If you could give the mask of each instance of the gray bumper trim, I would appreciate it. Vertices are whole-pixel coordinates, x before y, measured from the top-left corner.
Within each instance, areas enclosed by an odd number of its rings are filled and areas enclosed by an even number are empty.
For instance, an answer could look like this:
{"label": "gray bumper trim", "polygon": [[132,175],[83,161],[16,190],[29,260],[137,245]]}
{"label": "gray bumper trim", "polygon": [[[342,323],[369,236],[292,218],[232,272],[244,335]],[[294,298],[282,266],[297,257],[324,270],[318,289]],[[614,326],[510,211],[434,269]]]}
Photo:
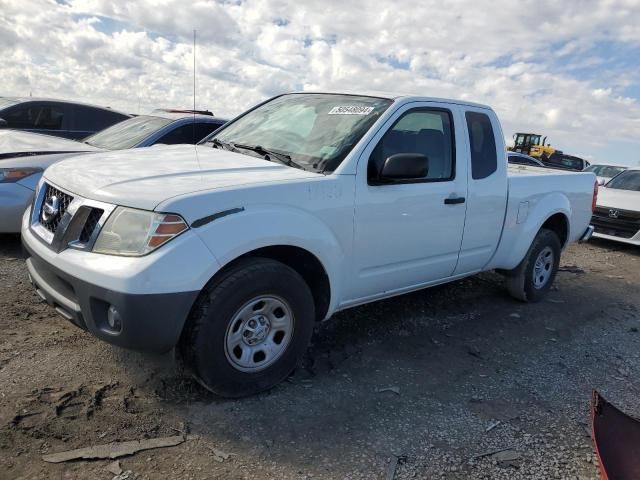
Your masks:
{"label": "gray bumper trim", "polygon": [[[188,315],[199,292],[183,292],[163,294],[128,294],[107,289],[76,278],[46,262],[29,249],[28,245],[24,244],[28,256],[27,265],[30,280],[39,296],[65,318],[81,328],[87,330],[100,339],[119,346],[136,350],[159,352],[165,352],[173,348],[177,343]],[[114,331],[108,326],[107,315],[110,306],[114,307],[119,314],[122,324],[121,331]]]}

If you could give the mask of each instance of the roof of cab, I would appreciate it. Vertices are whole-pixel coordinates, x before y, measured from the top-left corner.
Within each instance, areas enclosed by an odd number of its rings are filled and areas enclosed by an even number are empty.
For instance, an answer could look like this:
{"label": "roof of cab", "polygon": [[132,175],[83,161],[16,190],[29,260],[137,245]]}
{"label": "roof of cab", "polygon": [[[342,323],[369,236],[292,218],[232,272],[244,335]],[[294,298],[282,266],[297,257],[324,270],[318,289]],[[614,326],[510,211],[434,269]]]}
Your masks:
{"label": "roof of cab", "polygon": [[290,92],[296,94],[327,94],[344,95],[363,96],[381,98],[385,98],[391,100],[417,101],[446,103],[471,106],[489,110],[493,110],[490,106],[478,103],[456,99],[450,99],[425,96],[407,93],[391,92],[368,90],[359,91],[341,90],[319,90],[317,91],[302,91]]}

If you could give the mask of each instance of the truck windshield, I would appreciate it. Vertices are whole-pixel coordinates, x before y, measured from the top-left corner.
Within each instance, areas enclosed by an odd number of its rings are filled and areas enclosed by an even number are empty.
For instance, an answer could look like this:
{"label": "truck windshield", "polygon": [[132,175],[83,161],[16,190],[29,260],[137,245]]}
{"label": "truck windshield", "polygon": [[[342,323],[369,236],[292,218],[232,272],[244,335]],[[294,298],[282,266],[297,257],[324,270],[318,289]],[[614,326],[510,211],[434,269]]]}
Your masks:
{"label": "truck windshield", "polygon": [[138,116],[123,121],[86,138],[83,142],[99,148],[114,150],[133,148],[153,133],[168,125],[172,120],[167,118],[152,116]]}
{"label": "truck windshield", "polygon": [[336,169],[356,144],[392,102],[388,99],[347,95],[319,94],[291,94],[278,97],[254,109],[202,143],[216,139],[231,146],[235,144],[260,148],[238,150],[238,152],[265,157],[259,153],[266,150],[287,156],[291,159],[290,165],[322,173],[331,172]]}
{"label": "truck windshield", "polygon": [[625,190],[636,191],[640,192],[640,170],[628,170],[621,173],[610,181],[605,187],[609,188]]}

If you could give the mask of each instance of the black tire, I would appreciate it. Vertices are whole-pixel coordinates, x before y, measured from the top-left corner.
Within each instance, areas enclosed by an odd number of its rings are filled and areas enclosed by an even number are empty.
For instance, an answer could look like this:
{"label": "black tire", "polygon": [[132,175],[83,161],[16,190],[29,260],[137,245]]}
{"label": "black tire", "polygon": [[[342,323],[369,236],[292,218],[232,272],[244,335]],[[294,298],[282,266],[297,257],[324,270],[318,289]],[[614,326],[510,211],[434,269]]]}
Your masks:
{"label": "black tire", "polygon": [[[239,261],[216,277],[202,292],[197,300],[181,338],[179,349],[180,356],[184,364],[204,387],[220,396],[234,398],[255,394],[268,389],[283,381],[294,370],[307,348],[314,328],[315,316],[314,300],[308,285],[296,271],[280,262],[265,258],[247,258]],[[285,348],[272,364],[259,371],[241,371],[227,358],[226,347],[227,330],[238,311],[251,300],[262,295],[276,296],[286,302],[293,316],[293,332]]]}
{"label": "black tire", "polygon": [[[556,233],[550,230],[544,228],[539,231],[522,262],[515,269],[508,272],[506,279],[506,286],[511,296],[521,301],[534,303],[540,301],[547,293],[551,287],[556,276],[559,265],[561,250],[561,243]],[[534,270],[536,262],[539,256],[546,248],[550,248],[553,254],[553,259],[550,274],[546,282],[541,286],[537,286],[534,282]]]}

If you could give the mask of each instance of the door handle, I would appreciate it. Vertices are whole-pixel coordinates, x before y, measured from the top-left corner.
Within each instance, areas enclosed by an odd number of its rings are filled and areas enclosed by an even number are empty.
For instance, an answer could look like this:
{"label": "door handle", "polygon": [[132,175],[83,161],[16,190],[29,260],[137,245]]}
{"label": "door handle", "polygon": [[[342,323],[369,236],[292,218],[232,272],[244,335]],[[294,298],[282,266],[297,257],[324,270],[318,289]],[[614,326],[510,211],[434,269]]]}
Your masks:
{"label": "door handle", "polygon": [[447,198],[444,200],[444,204],[450,205],[457,204],[461,204],[465,203],[465,197],[455,197],[453,198]]}

